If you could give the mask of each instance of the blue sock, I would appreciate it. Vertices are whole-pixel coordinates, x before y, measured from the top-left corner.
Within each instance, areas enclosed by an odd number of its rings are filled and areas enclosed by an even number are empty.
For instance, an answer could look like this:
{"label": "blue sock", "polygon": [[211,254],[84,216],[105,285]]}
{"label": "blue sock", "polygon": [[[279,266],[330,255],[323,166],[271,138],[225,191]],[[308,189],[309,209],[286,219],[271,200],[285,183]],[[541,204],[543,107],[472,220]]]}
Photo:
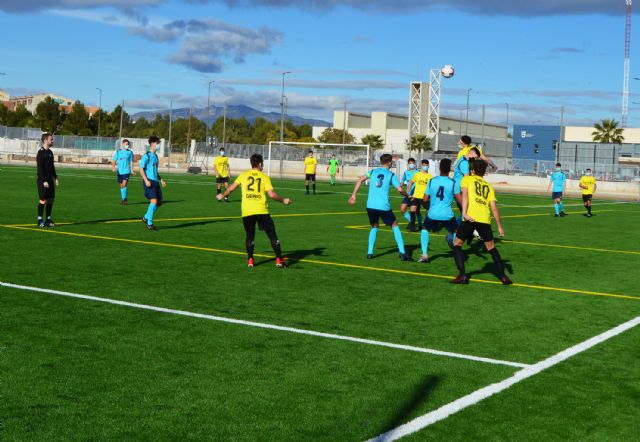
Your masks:
{"label": "blue sock", "polygon": [[128,197],[128,187],[125,187],[122,189],[123,193],[123,199],[127,199]]}
{"label": "blue sock", "polygon": [[421,238],[422,254],[425,255],[428,253],[429,235],[428,231],[423,229],[421,232]]}
{"label": "blue sock", "polygon": [[559,211],[564,212],[564,205],[562,201],[559,203],[560,209],[561,210]]}
{"label": "blue sock", "polygon": [[411,222],[410,212],[408,211],[407,211],[403,214],[404,218],[408,221],[406,222]]}
{"label": "blue sock", "polygon": [[405,252],[404,243],[402,235],[400,228],[396,225],[392,230],[393,230],[394,235],[397,245],[398,245],[399,253],[404,254]]}
{"label": "blue sock", "polygon": [[371,228],[369,238],[368,250],[368,254],[373,254],[374,247],[378,230],[378,228]]}
{"label": "blue sock", "polygon": [[156,204],[150,203],[147,211],[145,217],[147,220],[147,224],[149,225],[153,225],[153,221],[154,213],[156,212],[157,208]]}
{"label": "blue sock", "polygon": [[559,215],[560,207],[560,205],[556,203],[554,205],[555,214],[558,215]]}
{"label": "blue sock", "polygon": [[417,216],[417,222],[420,227],[422,224],[422,217],[420,213],[419,213],[415,216]]}
{"label": "blue sock", "polygon": [[121,199],[123,200],[126,199],[126,188],[121,188],[120,191],[121,195]]}

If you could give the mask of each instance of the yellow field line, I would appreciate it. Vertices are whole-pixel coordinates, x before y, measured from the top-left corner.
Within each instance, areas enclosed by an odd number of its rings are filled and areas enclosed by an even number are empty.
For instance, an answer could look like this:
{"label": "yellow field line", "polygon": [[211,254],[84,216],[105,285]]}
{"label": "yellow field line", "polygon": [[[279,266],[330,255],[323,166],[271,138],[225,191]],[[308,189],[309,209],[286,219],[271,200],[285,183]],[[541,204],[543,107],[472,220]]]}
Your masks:
{"label": "yellow field line", "polygon": [[[0,225],[0,227],[22,230],[57,234],[69,236],[130,243],[182,249],[203,251],[236,255],[245,256],[244,252],[229,250],[177,244],[113,237],[67,232],[56,230],[27,227],[23,227]],[[409,271],[342,263],[303,258],[296,261],[300,262],[309,263],[327,266],[356,269],[421,277],[451,280],[452,276],[420,272],[421,273]],[[625,295],[556,287],[519,283],[514,283],[513,286],[547,291],[625,299],[640,301],[640,296]],[[502,282],[479,279],[473,279],[474,282],[496,285],[500,285]],[[255,254],[255,256],[266,258],[272,258],[271,256],[262,254]]]}
{"label": "yellow field line", "polygon": [[[548,211],[547,213],[537,214],[529,214],[513,215],[509,215],[501,216],[502,219],[507,218],[525,218],[532,217],[551,216],[551,215]],[[611,212],[618,211],[616,210],[610,209],[608,210],[599,210],[593,213],[596,213]],[[567,212],[567,214],[581,214],[586,212],[580,211],[574,211],[572,212]]]}
{"label": "yellow field line", "polygon": [[[636,255],[640,255],[640,251],[630,251],[610,249],[595,248],[578,246],[564,245],[520,241],[505,239],[500,239],[501,242],[512,244],[527,245],[539,247],[544,247],[568,249],[611,253],[615,253]],[[348,229],[361,230],[370,230],[370,225],[359,225],[357,226],[344,226]],[[420,235],[420,232],[405,232],[405,234],[416,235]],[[430,236],[444,237],[446,235],[430,233]],[[391,233],[390,229],[383,228],[379,230]]]}

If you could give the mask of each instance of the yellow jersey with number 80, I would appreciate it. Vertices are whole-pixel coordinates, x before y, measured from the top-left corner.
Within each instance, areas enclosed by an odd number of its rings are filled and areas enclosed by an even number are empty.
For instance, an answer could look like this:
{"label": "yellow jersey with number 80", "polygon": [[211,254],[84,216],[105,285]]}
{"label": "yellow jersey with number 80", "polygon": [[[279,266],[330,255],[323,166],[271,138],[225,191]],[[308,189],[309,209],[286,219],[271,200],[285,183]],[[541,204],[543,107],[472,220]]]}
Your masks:
{"label": "yellow jersey with number 80", "polygon": [[491,215],[490,202],[496,201],[494,189],[483,178],[473,175],[463,177],[461,187],[467,189],[468,200],[467,215],[475,220],[475,222],[491,224]]}
{"label": "yellow jersey with number 80", "polygon": [[269,214],[268,208],[267,191],[274,190],[269,176],[258,170],[249,170],[238,176],[235,182],[241,186],[242,194],[242,217],[256,215]]}

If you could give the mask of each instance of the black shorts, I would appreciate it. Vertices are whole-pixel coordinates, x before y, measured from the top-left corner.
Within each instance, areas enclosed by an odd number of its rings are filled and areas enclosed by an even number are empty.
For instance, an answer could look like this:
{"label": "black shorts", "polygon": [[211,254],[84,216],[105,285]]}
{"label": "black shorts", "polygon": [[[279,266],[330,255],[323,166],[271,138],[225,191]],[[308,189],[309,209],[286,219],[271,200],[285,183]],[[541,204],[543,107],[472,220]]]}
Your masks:
{"label": "black shorts", "polygon": [[468,221],[464,220],[460,225],[457,230],[457,236],[460,240],[465,241],[473,237],[473,232],[477,231],[481,238],[483,242],[488,242],[494,240],[491,224],[474,222],[473,223]]}
{"label": "black shorts", "polygon": [[408,197],[404,197],[402,201],[402,204],[405,205],[412,207],[419,207],[421,204],[422,200],[420,199],[415,198],[411,199]]}
{"label": "black shorts", "polygon": [[309,181],[310,180],[315,181],[316,179],[316,175],[315,173],[313,174],[305,174],[305,181]]}
{"label": "black shorts", "polygon": [[592,201],[593,194],[589,194],[587,195],[582,195],[582,199],[584,203],[589,202],[587,201]]}
{"label": "black shorts", "polygon": [[55,180],[47,180],[49,186],[44,188],[44,182],[46,181],[37,180],[37,184],[39,199],[42,200],[52,199],[55,198]]}
{"label": "black shorts", "polygon": [[454,233],[458,227],[456,218],[454,217],[448,220],[435,220],[431,219],[427,216],[423,224],[423,229],[431,232],[438,233],[443,227],[450,233]]}
{"label": "black shorts", "polygon": [[131,179],[130,178],[130,174],[117,174],[117,182],[119,183],[123,183],[123,181]]}
{"label": "black shorts", "polygon": [[553,200],[558,199],[562,199],[563,195],[563,192],[552,192],[552,198]]}
{"label": "black shorts", "polygon": [[216,183],[219,184],[225,183],[229,183],[229,177],[217,177],[216,179]]}
{"label": "black shorts", "polygon": [[259,229],[266,232],[275,232],[275,226],[273,220],[269,214],[261,214],[248,216],[242,218],[245,231],[247,235],[251,236],[255,234],[255,225],[257,224]]}
{"label": "black shorts", "polygon": [[370,225],[379,224],[379,220],[382,219],[383,223],[388,226],[392,226],[396,219],[395,215],[391,210],[387,211],[377,210],[379,209],[373,209],[367,208],[367,213],[370,221]]}
{"label": "black shorts", "polygon": [[157,206],[159,207],[162,203],[163,198],[161,186],[161,182],[150,180],[151,187],[147,187],[144,182],[142,182],[144,190],[145,197],[150,200],[153,199],[157,199]]}

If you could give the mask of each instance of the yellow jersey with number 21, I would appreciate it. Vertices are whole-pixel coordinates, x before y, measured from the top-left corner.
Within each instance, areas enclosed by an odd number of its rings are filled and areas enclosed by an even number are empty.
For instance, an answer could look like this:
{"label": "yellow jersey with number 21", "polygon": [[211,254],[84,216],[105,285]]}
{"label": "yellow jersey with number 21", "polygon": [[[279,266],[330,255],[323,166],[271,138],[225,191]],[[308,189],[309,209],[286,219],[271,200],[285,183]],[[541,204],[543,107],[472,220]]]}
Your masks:
{"label": "yellow jersey with number 21", "polygon": [[473,175],[463,177],[461,187],[467,189],[468,200],[467,215],[475,220],[475,222],[491,224],[491,215],[490,202],[496,201],[494,189],[483,178]]}
{"label": "yellow jersey with number 21", "polygon": [[236,178],[235,182],[241,186],[242,194],[242,218],[247,216],[268,214],[268,202],[266,192],[273,190],[273,186],[269,177],[261,171],[252,169],[243,173]]}

